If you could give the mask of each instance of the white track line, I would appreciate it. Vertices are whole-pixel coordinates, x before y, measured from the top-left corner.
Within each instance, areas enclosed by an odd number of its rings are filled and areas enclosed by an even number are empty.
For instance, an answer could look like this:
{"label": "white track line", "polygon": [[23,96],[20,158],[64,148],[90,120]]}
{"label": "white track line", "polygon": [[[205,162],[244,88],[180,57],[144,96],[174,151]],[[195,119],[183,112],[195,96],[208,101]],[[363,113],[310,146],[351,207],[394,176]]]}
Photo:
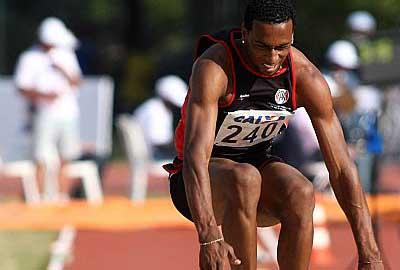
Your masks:
{"label": "white track line", "polygon": [[63,270],[65,265],[72,256],[74,240],[76,235],[76,231],[74,227],[69,225],[65,225],[62,229],[59,234],[58,238],[51,246],[51,254],[49,263],[46,270]]}

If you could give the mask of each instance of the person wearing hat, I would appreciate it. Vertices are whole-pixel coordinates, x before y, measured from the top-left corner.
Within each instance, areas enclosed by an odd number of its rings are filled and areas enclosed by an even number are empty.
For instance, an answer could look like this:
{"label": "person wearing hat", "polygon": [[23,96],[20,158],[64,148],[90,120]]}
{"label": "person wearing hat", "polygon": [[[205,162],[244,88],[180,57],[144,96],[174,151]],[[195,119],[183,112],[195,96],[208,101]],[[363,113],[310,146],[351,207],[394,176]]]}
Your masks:
{"label": "person wearing hat", "polygon": [[77,100],[77,91],[81,76],[81,71],[74,50],[78,44],[77,39],[61,20],[54,17],[50,17],[43,20],[38,29],[38,43],[21,54],[16,65],[14,80],[16,87],[21,95],[34,107],[34,114],[32,119],[33,135],[33,157],[37,165],[37,176],[41,187],[48,168],[53,168],[55,164],[60,165],[60,191],[63,197],[67,197],[68,186],[63,176],[63,164],[67,161],[75,159],[79,156],[79,110]]}
{"label": "person wearing hat", "polygon": [[174,131],[173,125],[174,119],[174,115],[173,114],[174,108],[180,108],[184,102],[188,87],[186,83],[182,79],[175,75],[167,75],[156,80],[155,85],[155,90],[156,96],[146,101],[142,104],[134,111],[133,116],[138,122],[142,129],[153,159],[162,160],[172,158],[175,152],[173,143]]}
{"label": "person wearing hat", "polygon": [[[377,114],[381,110],[382,96],[381,91],[374,86],[370,85],[364,85],[359,77],[358,71],[361,60],[356,47],[352,42],[345,40],[337,40],[327,50],[326,57],[328,64],[328,69],[324,76],[330,87],[335,109],[338,115],[345,133],[346,140],[357,164],[362,185],[366,192],[373,192],[373,173],[372,168],[378,153],[380,153],[382,148],[381,137],[377,127]],[[353,29],[365,34],[373,30],[372,21],[367,28],[368,16],[364,18],[364,13],[359,14],[357,13],[350,17]],[[361,20],[358,15],[365,19]],[[357,26],[356,22],[362,24]]]}
{"label": "person wearing hat", "polygon": [[350,32],[350,38],[356,43],[361,42],[375,34],[377,25],[376,20],[372,14],[367,11],[363,10],[357,10],[349,14],[346,21],[346,25]]}
{"label": "person wearing hat", "polygon": [[335,108],[340,117],[350,114],[354,107],[354,100],[352,92],[360,83],[359,77],[357,73],[357,70],[359,66],[359,59],[356,47],[349,41],[345,40],[337,40],[328,47],[326,54],[327,68],[324,72],[324,75],[330,87]]}

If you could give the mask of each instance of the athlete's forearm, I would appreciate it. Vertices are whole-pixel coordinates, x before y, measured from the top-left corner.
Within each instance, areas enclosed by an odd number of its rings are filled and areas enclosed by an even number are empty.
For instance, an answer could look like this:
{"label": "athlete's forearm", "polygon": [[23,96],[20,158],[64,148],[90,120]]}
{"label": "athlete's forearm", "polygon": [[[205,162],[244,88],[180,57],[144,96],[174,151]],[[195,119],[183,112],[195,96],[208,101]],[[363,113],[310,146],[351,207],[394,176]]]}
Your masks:
{"label": "athlete's forearm", "polygon": [[358,176],[357,170],[353,164],[341,170],[341,173],[335,177],[331,177],[331,183],[338,201],[346,216],[351,226],[354,237],[357,245],[359,257],[361,261],[364,261],[373,259],[378,260],[380,259],[380,255],[374,236],[372,228],[371,219],[367,203]]}
{"label": "athlete's forearm", "polygon": [[185,180],[185,188],[189,207],[191,212],[192,218],[197,230],[200,243],[201,242],[208,242],[220,238],[220,233],[216,222],[212,205],[212,200],[210,183],[208,169],[208,163],[197,160],[190,154],[185,156],[183,167],[183,177]]}

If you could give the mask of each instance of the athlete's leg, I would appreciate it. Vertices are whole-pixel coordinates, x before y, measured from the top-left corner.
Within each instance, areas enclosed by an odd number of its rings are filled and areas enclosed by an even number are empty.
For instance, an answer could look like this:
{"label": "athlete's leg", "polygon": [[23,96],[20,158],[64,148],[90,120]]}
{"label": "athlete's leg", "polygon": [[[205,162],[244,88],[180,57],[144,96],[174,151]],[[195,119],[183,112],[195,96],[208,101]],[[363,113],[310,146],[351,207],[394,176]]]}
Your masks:
{"label": "athlete's leg", "polygon": [[314,193],[312,185],[301,173],[294,168],[286,164],[279,162],[273,162],[266,165],[260,169],[262,177],[262,188],[258,208],[257,222],[261,226],[271,225],[271,217],[274,217],[281,222],[281,230],[278,247],[278,262],[281,270],[305,270],[309,269],[309,262],[312,248],[313,226],[312,214],[314,207]]}
{"label": "athlete's leg", "polygon": [[222,225],[223,234],[225,239],[234,249],[236,255],[242,262],[241,266],[231,268],[234,269],[255,270],[257,265],[256,256],[257,237],[256,230],[257,207],[261,188],[261,176],[257,168],[249,164],[243,163],[238,163],[224,159],[212,159],[209,165],[210,178],[215,216],[218,223]]}

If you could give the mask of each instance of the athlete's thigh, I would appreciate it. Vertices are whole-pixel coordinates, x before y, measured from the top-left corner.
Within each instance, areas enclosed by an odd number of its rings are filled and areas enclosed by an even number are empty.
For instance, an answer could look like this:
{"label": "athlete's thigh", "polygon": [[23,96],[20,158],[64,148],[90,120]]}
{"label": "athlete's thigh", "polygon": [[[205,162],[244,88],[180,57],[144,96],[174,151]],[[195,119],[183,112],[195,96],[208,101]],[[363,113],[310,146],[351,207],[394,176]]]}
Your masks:
{"label": "athlete's thigh", "polygon": [[302,188],[313,186],[298,170],[291,166],[282,162],[271,162],[260,168],[259,168],[262,178],[262,185],[260,198],[258,206],[258,214],[257,218],[258,226],[269,226],[278,223],[282,218],[283,213],[285,213],[288,207],[291,207],[289,197]]}
{"label": "athlete's thigh", "polygon": [[[235,199],[236,190],[234,186],[235,184],[234,178],[237,177],[237,173],[241,171],[250,169],[254,169],[254,172],[257,172],[257,168],[247,163],[241,163],[235,162],[231,160],[222,158],[211,158],[209,165],[209,171],[212,194],[214,214],[217,222],[221,226],[223,219],[228,203],[229,199]],[[236,170],[236,175],[232,176],[234,175]]]}

